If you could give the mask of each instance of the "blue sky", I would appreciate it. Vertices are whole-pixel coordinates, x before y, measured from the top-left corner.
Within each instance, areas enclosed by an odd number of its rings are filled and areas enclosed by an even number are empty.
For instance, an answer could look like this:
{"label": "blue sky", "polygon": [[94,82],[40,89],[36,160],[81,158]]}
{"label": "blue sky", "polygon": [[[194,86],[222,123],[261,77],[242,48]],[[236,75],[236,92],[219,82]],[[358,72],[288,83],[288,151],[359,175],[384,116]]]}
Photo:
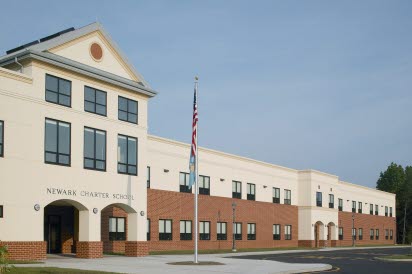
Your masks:
{"label": "blue sky", "polygon": [[412,18],[412,1],[172,1],[4,1],[1,10],[6,11],[0,18],[0,52],[72,26],[79,27],[97,20],[101,22],[126,55],[159,95],[150,101],[149,109],[149,133],[186,142],[190,142],[193,90],[193,77],[197,74],[200,78],[199,101],[199,145],[298,169],[314,169],[338,175],[340,179],[367,186],[374,187],[380,171],[393,161],[403,165],[412,165]]}

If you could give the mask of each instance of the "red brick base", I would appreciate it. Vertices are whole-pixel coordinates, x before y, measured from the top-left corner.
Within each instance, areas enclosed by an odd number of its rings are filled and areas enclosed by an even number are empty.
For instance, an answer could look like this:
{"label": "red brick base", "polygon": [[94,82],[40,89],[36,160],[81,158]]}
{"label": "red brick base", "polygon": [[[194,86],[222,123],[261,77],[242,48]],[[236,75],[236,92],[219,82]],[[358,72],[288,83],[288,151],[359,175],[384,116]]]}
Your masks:
{"label": "red brick base", "polygon": [[76,255],[77,258],[84,258],[88,259],[97,258],[102,258],[103,256],[103,242],[99,241],[91,241],[87,242],[85,241],[83,242],[77,242],[76,249],[77,252]]}
{"label": "red brick base", "polygon": [[136,257],[147,256],[149,253],[149,246],[148,242],[144,241],[126,241],[125,244],[125,255],[131,257]]}
{"label": "red brick base", "polygon": [[8,259],[13,260],[20,260],[24,261],[33,260],[46,260],[46,249],[47,243],[44,241],[8,241],[4,242],[0,241],[0,246],[7,246],[9,254],[8,255]]}

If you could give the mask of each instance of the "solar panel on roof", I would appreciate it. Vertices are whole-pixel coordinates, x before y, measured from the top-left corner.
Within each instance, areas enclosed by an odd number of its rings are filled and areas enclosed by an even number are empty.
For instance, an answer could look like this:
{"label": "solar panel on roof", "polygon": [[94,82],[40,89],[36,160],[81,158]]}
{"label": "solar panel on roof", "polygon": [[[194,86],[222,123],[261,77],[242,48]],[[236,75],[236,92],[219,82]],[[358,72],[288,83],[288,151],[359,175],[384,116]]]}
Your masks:
{"label": "solar panel on roof", "polygon": [[7,53],[5,54],[9,54],[20,50],[30,46],[33,45],[40,43],[38,42],[40,41],[37,40],[33,41],[29,43],[25,44],[15,48],[9,50],[5,52]]}
{"label": "solar panel on roof", "polygon": [[70,32],[76,29],[73,27],[70,28],[66,29],[61,31],[48,36],[44,37],[40,39],[40,42],[42,42],[52,39],[68,32]]}

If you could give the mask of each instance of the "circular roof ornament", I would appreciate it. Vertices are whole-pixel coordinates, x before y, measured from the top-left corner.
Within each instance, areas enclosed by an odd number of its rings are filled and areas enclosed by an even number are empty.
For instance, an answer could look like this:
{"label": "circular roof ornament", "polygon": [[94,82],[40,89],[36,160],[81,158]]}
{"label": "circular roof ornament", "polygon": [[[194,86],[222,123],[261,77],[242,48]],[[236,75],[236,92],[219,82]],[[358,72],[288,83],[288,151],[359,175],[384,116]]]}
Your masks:
{"label": "circular roof ornament", "polygon": [[97,43],[92,43],[90,47],[90,53],[92,57],[95,61],[101,61],[101,60],[103,56],[103,50],[101,46]]}

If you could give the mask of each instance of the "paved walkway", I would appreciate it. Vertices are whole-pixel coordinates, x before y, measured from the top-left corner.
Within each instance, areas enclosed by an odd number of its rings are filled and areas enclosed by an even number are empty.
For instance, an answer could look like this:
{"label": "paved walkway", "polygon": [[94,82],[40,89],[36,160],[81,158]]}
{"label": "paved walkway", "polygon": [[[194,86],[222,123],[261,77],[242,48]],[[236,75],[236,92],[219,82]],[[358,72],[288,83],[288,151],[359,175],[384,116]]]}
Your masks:
{"label": "paved walkway", "polygon": [[[193,260],[193,255],[160,255],[137,258],[120,256],[106,256],[102,259],[79,259],[68,256],[51,255],[45,263],[40,265],[19,265],[19,267],[32,266],[38,267],[43,266],[89,270],[105,271],[122,273],[157,274],[169,274],[180,273],[184,274],[201,273],[268,273],[295,273],[321,271],[331,269],[331,266],[327,264],[302,264],[288,263],[266,260],[234,259],[227,257],[236,255],[232,253],[228,254],[204,254],[199,255],[199,261],[212,261],[225,264],[210,266],[206,265],[200,266],[170,265],[167,263],[176,262],[189,261]],[[255,255],[264,254],[274,254],[312,252],[314,250],[285,250],[281,251],[239,253],[235,256]],[[329,248],[318,250],[325,252],[339,250],[347,250],[353,248]],[[371,249],[359,247],[355,249]],[[394,248],[392,246],[380,248]]]}

